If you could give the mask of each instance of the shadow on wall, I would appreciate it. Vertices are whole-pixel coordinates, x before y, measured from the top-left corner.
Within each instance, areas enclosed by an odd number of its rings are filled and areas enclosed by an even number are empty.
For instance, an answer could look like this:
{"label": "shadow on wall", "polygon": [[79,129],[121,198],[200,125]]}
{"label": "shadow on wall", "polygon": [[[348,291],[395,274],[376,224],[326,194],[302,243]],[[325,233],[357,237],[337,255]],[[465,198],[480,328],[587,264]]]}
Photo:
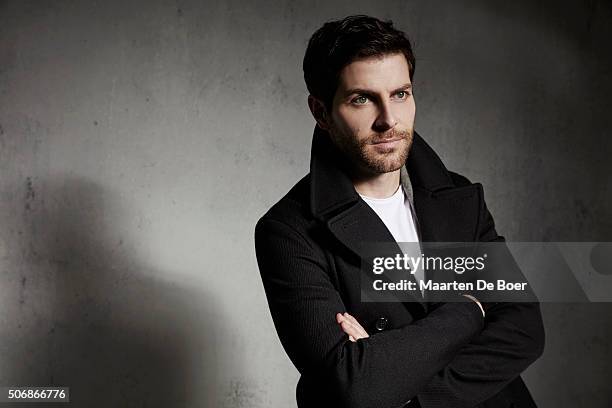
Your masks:
{"label": "shadow on wall", "polygon": [[[209,302],[193,291],[153,278],[173,273],[156,271],[149,266],[137,264],[130,255],[130,243],[120,238],[122,222],[126,222],[126,214],[109,192],[88,181],[76,179],[37,182],[27,178],[25,188],[25,204],[23,198],[24,185],[18,186],[10,196],[21,202],[19,211],[24,217],[13,217],[15,224],[2,229],[10,238],[8,277],[16,289],[14,301],[7,303],[10,328],[3,330],[2,371],[0,378],[9,385],[61,385],[70,387],[71,407],[187,407],[194,398],[201,404],[205,397],[197,395],[207,382],[214,381],[216,364],[211,354],[214,329]],[[194,378],[194,370],[204,373]]]}

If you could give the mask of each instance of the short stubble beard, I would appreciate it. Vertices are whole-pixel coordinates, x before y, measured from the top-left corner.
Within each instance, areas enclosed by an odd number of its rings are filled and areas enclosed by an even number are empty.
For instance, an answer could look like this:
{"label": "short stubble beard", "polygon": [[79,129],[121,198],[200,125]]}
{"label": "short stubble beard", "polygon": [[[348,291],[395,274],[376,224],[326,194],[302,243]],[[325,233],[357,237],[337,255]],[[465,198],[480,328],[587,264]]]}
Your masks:
{"label": "short stubble beard", "polygon": [[[357,140],[357,138],[350,134],[348,135],[335,129],[330,131],[330,135],[334,143],[345,155],[354,169],[360,173],[365,173],[371,175],[386,173],[398,170],[405,164],[412,144],[413,136],[413,130],[393,130],[382,133],[372,135],[362,140]],[[381,151],[372,144],[374,143],[397,138],[402,138],[397,146],[386,151]]]}

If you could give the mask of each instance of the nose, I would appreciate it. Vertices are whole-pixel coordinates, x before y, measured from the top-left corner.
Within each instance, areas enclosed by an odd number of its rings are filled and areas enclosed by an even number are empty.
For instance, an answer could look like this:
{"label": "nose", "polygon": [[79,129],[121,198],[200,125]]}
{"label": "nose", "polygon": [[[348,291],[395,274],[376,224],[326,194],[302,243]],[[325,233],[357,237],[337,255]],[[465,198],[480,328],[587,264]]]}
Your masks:
{"label": "nose", "polygon": [[397,125],[397,121],[387,102],[380,105],[380,111],[378,116],[375,121],[373,126],[375,131],[385,131],[393,128]]}

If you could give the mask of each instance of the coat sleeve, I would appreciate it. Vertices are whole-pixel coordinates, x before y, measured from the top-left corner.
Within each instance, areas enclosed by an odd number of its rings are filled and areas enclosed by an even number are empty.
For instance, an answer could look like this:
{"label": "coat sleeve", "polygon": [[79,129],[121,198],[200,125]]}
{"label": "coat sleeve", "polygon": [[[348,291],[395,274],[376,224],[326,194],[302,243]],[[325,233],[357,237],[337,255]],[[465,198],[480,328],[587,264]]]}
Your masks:
{"label": "coat sleeve", "polygon": [[346,311],[340,296],[329,277],[325,256],[298,230],[281,221],[264,218],[258,222],[255,231],[256,255],[271,314],[282,345],[300,373],[319,377],[328,382],[337,393],[338,406],[357,408],[388,408],[401,406],[422,390],[435,374],[447,366],[460,349],[465,346],[482,330],[483,320],[480,308],[472,301],[444,304],[425,318],[410,325],[351,342],[335,320],[336,313]]}
{"label": "coat sleeve", "polygon": [[[448,365],[438,372],[428,384],[417,394],[422,408],[473,407],[495,395],[513,380],[542,354],[544,347],[544,330],[538,302],[522,303],[497,303],[487,309],[484,330],[460,350]],[[479,241],[487,242],[505,242],[504,238],[496,233],[493,218],[482,199]]]}

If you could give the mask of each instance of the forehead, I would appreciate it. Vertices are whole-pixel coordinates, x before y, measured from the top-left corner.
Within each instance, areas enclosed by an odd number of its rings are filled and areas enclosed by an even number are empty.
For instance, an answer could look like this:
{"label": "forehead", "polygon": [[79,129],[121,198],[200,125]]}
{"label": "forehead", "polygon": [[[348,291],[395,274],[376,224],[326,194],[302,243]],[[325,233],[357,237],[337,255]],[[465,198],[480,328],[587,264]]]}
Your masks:
{"label": "forehead", "polygon": [[402,53],[396,53],[370,57],[354,61],[343,68],[340,73],[338,86],[340,91],[353,88],[377,90],[392,90],[399,86],[410,82],[409,66],[405,57]]}

